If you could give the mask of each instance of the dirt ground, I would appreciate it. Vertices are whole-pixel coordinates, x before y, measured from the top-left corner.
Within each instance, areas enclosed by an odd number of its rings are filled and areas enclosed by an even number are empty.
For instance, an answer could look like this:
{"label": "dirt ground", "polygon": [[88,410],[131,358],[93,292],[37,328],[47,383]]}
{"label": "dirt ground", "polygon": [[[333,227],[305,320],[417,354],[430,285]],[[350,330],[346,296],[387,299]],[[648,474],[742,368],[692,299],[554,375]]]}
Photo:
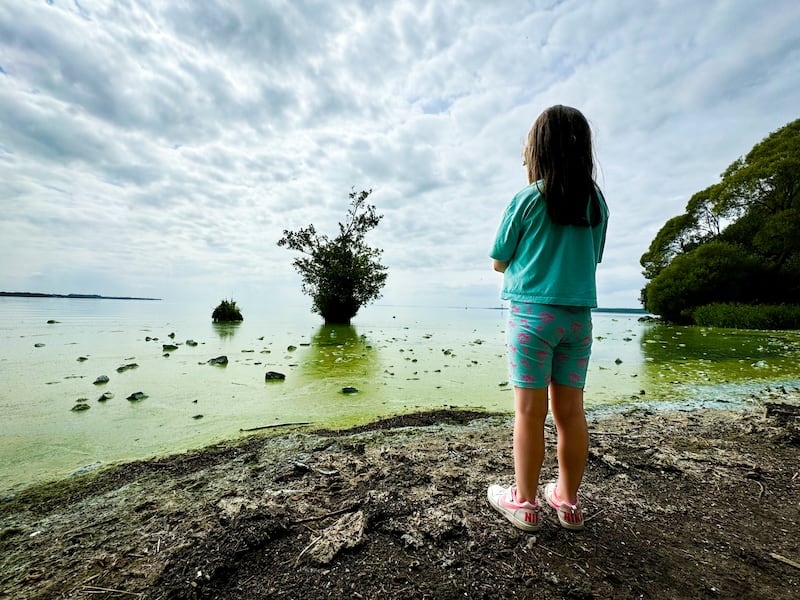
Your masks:
{"label": "dirt ground", "polygon": [[[651,412],[637,408],[591,422],[591,451],[582,496],[588,520],[585,532],[561,530],[554,513],[547,509],[545,527],[534,535],[518,531],[487,505],[486,485],[511,482],[511,416],[445,410],[390,419],[350,431],[270,430],[241,441],[163,459],[124,464],[60,482],[32,487],[0,501],[0,598],[210,598],[243,599],[268,598],[748,598],[800,598],[800,391],[783,389],[763,392],[749,411]],[[554,430],[548,425],[549,450],[542,481],[555,477]]]}

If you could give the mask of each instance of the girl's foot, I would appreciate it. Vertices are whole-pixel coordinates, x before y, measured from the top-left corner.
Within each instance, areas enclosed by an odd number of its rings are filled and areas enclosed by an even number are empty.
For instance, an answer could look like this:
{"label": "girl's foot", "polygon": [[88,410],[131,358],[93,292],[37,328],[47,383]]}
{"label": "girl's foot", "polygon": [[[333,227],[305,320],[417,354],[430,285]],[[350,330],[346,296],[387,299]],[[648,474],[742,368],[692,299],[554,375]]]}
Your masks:
{"label": "girl's foot", "polygon": [[490,503],[498,512],[504,516],[516,527],[527,532],[539,531],[541,525],[539,502],[532,503],[528,502],[518,503],[516,497],[516,488],[513,486],[505,488],[498,485],[490,485],[487,491],[487,496]]}
{"label": "girl's foot", "polygon": [[556,482],[550,482],[545,488],[544,494],[547,501],[552,507],[556,509],[559,521],[562,527],[572,530],[580,530],[584,529],[584,518],[581,506],[579,501],[573,505],[559,499],[556,493]]}

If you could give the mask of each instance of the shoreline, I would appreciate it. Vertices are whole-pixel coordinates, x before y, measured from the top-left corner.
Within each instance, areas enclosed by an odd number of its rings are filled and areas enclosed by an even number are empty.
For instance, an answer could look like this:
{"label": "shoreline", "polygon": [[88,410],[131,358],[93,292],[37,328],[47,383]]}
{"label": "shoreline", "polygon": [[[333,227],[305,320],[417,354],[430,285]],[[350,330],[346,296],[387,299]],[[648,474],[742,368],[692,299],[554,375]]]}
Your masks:
{"label": "shoreline", "polygon": [[[485,503],[486,485],[511,481],[511,415],[448,410],[399,416],[349,430],[276,430],[182,454],[112,466],[58,482],[31,486],[0,502],[0,598],[98,597],[103,598],[321,598],[496,597],[497,592],[544,598],[694,598],[794,598],[800,590],[800,542],[793,533],[800,521],[800,390],[763,392],[755,406],[742,410],[651,411],[638,407],[590,420],[590,457],[581,497],[587,514],[587,530],[576,534],[559,528],[555,516],[545,509],[546,526],[533,536],[514,529]],[[546,432],[548,448],[542,483],[555,476],[554,429],[549,423]]]}

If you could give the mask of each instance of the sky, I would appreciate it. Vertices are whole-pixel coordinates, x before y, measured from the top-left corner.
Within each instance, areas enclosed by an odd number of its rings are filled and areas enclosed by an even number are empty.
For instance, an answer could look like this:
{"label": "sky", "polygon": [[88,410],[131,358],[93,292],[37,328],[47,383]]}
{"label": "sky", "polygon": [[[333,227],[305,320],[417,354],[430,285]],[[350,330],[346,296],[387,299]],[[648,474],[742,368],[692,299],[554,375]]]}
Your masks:
{"label": "sky", "polygon": [[794,0],[724,0],[336,1],[219,0],[179,1],[0,0],[0,290],[160,297],[172,301],[236,299],[242,306],[310,303],[291,264],[296,254],[276,245],[284,230],[314,224],[318,231],[334,235],[345,216],[351,191],[367,189],[383,220],[366,240],[382,250],[389,277],[380,303],[392,305],[498,306],[502,277],[491,270],[488,254],[502,213],[514,194],[527,184],[521,153],[532,122],[548,105],[565,104],[580,109],[592,125],[600,186],[612,211],[604,259],[597,272],[598,300],[601,307],[637,307],[643,280],[639,259],[666,220],[682,212],[691,195],[718,181],[725,168],[771,132],[800,116],[800,4]]}

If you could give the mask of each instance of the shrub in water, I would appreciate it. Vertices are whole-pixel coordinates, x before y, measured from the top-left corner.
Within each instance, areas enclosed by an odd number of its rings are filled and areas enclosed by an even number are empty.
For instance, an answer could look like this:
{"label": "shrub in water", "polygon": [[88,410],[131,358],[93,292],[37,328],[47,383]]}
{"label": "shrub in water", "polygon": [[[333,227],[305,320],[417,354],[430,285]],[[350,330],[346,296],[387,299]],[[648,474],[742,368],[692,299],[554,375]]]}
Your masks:
{"label": "shrub in water", "polygon": [[214,322],[227,322],[242,321],[243,318],[239,308],[237,306],[235,301],[231,300],[222,300],[220,304],[215,308],[212,314],[212,318]]}

